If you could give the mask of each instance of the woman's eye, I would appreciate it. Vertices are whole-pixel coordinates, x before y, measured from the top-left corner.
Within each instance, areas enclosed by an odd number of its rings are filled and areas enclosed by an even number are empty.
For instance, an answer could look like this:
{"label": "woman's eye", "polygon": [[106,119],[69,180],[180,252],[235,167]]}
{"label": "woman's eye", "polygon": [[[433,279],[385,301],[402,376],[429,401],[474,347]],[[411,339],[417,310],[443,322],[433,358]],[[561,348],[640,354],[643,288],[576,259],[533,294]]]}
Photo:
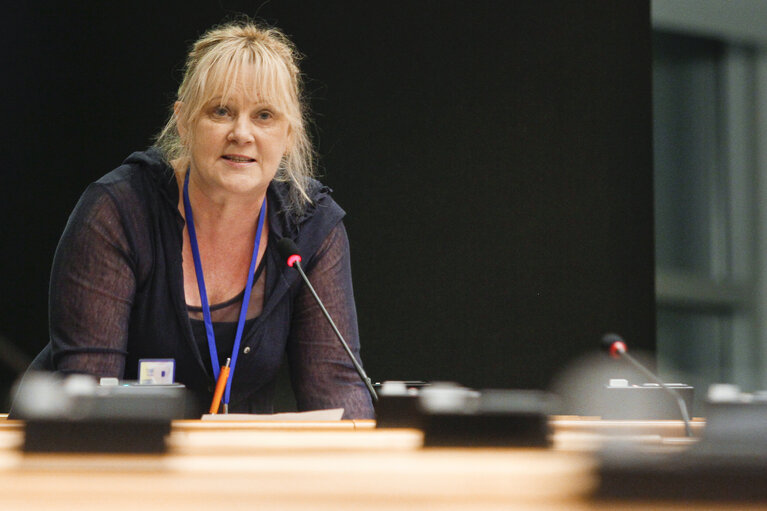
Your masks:
{"label": "woman's eye", "polygon": [[228,111],[225,107],[215,107],[213,110],[213,115],[216,117],[223,117],[227,116],[229,112]]}
{"label": "woman's eye", "polygon": [[274,117],[273,113],[267,110],[263,110],[265,111],[260,111],[257,115],[257,119],[264,121],[273,119]]}

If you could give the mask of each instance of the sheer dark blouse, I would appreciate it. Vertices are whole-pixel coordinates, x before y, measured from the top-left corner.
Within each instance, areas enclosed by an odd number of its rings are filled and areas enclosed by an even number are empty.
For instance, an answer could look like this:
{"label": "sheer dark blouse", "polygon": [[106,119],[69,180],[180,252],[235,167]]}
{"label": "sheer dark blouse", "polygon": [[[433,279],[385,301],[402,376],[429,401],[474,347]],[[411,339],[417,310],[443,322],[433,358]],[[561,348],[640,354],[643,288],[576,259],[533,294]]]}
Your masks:
{"label": "sheer dark blouse", "polygon": [[[36,360],[36,368],[135,379],[140,358],[174,358],[176,365],[175,380],[188,386],[207,407],[215,384],[200,311],[185,304],[181,255],[184,221],[178,210],[178,189],[172,171],[154,150],[131,154],[124,164],[90,186],[81,197],[66,226],[55,255],[50,286],[50,344]],[[359,361],[359,340],[352,286],[348,240],[342,221],[345,212],[330,198],[329,189],[314,181],[311,190],[312,203],[299,219],[284,212],[287,184],[272,182],[267,193],[270,235],[267,248],[256,275],[232,385],[229,412],[271,413],[275,378],[286,354],[299,411],[343,407],[345,418],[373,418],[373,410],[369,395],[316,303],[295,272],[281,261],[275,243],[287,235],[298,245],[306,272]],[[211,306],[221,364],[231,353],[235,324],[243,299],[242,293],[222,303]]]}

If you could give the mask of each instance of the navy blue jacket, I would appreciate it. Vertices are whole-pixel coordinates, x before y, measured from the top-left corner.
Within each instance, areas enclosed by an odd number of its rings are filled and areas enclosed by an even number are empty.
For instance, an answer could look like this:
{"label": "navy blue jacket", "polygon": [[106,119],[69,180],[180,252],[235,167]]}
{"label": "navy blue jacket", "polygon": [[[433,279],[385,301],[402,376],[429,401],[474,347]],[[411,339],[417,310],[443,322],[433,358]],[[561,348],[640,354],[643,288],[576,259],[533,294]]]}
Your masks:
{"label": "navy blue jacket", "polygon": [[[201,403],[210,403],[214,381],[204,341],[195,337],[185,301],[182,267],[183,218],[178,210],[178,187],[172,171],[155,149],[134,153],[119,167],[88,187],[71,215],[56,252],[50,286],[50,343],[33,364],[33,368],[136,379],[139,358],[174,358],[176,379],[194,392]],[[329,197],[330,190],[313,180],[310,190],[312,202],[299,219],[284,212],[289,184],[273,181],[267,191],[269,242],[261,265],[266,278],[262,313],[247,323],[233,377],[229,412],[271,413],[276,376],[286,354],[299,410],[344,407],[346,418],[373,418],[373,408],[367,391],[296,271],[284,265],[275,245],[283,236],[294,239],[303,258],[303,266],[359,361],[359,340],[351,280],[348,243],[342,222],[345,212]]]}

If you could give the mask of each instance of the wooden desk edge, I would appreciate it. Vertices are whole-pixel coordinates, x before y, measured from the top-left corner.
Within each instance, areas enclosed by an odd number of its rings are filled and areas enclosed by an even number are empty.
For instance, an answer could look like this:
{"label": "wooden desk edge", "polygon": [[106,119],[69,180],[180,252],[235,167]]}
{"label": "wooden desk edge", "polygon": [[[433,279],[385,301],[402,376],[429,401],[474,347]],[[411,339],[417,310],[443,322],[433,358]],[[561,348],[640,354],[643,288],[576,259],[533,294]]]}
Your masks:
{"label": "wooden desk edge", "polygon": [[244,420],[226,421],[222,420],[212,421],[204,421],[197,419],[189,420],[174,420],[172,424],[173,430],[207,430],[230,429],[279,429],[288,430],[295,429],[302,430],[306,429],[319,430],[371,430],[376,428],[376,420],[358,420],[320,421],[298,421]]}

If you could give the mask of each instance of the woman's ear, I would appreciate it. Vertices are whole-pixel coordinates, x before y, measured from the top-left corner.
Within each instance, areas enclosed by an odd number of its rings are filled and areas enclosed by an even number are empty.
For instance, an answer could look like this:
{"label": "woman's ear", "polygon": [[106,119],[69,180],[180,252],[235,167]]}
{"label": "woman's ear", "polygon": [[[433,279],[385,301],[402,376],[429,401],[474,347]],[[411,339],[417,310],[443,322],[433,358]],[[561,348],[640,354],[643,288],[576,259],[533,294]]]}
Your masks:
{"label": "woman's ear", "polygon": [[176,123],[177,131],[182,141],[186,135],[187,129],[186,123],[182,121],[182,115],[183,103],[180,101],[175,101],[173,109]]}

